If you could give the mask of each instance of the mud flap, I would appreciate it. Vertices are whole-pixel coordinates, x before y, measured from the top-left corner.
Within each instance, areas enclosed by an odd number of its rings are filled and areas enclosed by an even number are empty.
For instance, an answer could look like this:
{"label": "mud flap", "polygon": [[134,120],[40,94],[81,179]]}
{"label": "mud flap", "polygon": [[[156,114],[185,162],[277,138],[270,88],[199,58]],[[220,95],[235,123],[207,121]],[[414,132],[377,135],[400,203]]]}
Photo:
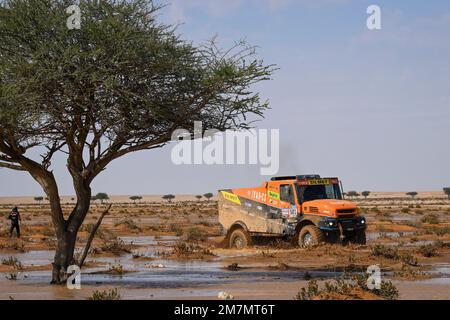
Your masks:
{"label": "mud flap", "polygon": [[338,222],[339,234],[339,238],[342,243],[345,238],[345,236],[342,224],[341,222]]}

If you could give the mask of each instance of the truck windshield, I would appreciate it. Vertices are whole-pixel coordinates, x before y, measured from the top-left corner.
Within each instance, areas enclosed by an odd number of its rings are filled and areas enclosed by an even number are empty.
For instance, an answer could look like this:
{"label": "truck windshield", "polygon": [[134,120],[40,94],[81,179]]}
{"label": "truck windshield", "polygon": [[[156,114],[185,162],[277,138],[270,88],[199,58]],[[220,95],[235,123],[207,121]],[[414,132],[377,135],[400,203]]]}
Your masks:
{"label": "truck windshield", "polygon": [[330,184],[328,185],[308,185],[310,186],[297,185],[297,194],[299,198],[299,202],[302,203],[308,201],[324,199],[342,199],[342,195],[338,184]]}

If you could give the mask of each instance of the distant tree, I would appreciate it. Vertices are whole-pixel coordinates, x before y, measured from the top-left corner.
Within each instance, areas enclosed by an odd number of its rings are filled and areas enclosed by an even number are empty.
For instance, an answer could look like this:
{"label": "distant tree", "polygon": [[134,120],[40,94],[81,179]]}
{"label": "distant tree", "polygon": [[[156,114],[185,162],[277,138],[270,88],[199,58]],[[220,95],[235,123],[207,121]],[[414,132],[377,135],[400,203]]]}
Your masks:
{"label": "distant tree", "polygon": [[358,192],[354,191],[348,191],[347,194],[348,197],[352,198],[359,197],[360,195]]}
{"label": "distant tree", "polygon": [[97,193],[97,195],[95,195],[95,199],[98,200],[99,200],[103,205],[104,201],[109,200],[109,196],[105,193]]}
{"label": "distant tree", "polygon": [[203,195],[209,202],[210,199],[214,197],[215,196],[211,193],[206,193]]}
{"label": "distant tree", "polygon": [[44,200],[44,197],[40,196],[36,197],[34,197],[34,200],[40,204],[40,202]]}
{"label": "distant tree", "polygon": [[135,204],[137,200],[138,201],[139,201],[143,198],[140,196],[132,196],[131,195],[130,200],[134,201]]}
{"label": "distant tree", "polygon": [[175,196],[171,194],[167,194],[167,195],[162,196],[162,199],[167,200],[170,204],[174,198],[175,200]]}
{"label": "distant tree", "polygon": [[369,191],[364,191],[361,193],[363,197],[364,196],[367,200],[367,197],[372,193]]}
{"label": "distant tree", "polygon": [[450,187],[445,187],[447,188],[443,188],[444,193],[448,196],[449,200],[450,198]]}
{"label": "distant tree", "polygon": [[201,195],[197,195],[194,197],[196,197],[199,202],[203,196]]}
{"label": "distant tree", "polygon": [[417,192],[409,192],[405,194],[407,195],[414,199],[418,194]]}

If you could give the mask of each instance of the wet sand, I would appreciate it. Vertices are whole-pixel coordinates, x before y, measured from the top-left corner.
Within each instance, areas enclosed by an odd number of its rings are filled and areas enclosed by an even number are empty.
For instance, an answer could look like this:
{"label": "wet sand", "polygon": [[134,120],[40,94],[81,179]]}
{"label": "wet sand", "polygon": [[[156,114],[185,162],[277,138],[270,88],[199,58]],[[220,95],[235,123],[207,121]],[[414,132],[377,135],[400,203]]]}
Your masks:
{"label": "wet sand", "polygon": [[[450,299],[450,235],[448,231],[450,224],[450,202],[443,199],[409,200],[375,199],[359,200],[359,205],[367,210],[366,215],[369,225],[367,246],[324,245],[310,250],[295,248],[286,242],[258,243],[253,247],[244,250],[224,249],[219,246],[221,239],[217,222],[217,211],[215,202],[181,202],[173,204],[155,203],[116,203],[101,228],[102,236],[97,237],[93,245],[95,252],[89,255],[87,265],[82,271],[82,290],[68,290],[65,286],[49,286],[54,239],[46,205],[24,205],[23,239],[19,241],[7,239],[7,221],[0,218],[0,261],[15,257],[21,264],[20,268],[5,264],[0,264],[0,299],[88,299],[95,290],[119,289],[122,299],[216,299],[219,291],[226,291],[238,299],[292,299],[312,278],[320,283],[362,270],[375,263],[381,266],[383,279],[391,280],[400,292],[399,299]],[[372,255],[372,249],[376,244],[394,248],[402,254],[410,254],[418,260],[418,266],[406,266],[400,259],[391,259]],[[105,245],[112,239],[118,239],[128,251],[116,255],[108,251]],[[435,244],[438,239],[441,246],[437,256],[425,257],[419,252],[423,246]],[[181,243],[191,243],[198,251],[180,255],[176,247]],[[93,207],[87,223],[93,223],[103,208],[98,205]],[[422,222],[428,214],[438,216],[438,223]],[[81,230],[79,237],[80,249],[87,236],[86,230]],[[229,265],[238,265],[237,270],[229,269]],[[1,212],[7,211],[7,206],[0,207]],[[8,280],[14,273],[17,280]]]}

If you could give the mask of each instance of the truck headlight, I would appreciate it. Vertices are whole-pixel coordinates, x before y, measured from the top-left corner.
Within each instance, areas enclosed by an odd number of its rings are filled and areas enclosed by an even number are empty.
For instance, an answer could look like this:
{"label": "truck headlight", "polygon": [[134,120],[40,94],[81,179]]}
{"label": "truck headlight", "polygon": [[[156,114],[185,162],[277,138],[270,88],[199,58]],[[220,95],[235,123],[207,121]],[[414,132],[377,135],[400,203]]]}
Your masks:
{"label": "truck headlight", "polygon": [[366,220],[365,222],[365,218],[362,218],[360,222],[362,223],[360,224],[365,224]]}

